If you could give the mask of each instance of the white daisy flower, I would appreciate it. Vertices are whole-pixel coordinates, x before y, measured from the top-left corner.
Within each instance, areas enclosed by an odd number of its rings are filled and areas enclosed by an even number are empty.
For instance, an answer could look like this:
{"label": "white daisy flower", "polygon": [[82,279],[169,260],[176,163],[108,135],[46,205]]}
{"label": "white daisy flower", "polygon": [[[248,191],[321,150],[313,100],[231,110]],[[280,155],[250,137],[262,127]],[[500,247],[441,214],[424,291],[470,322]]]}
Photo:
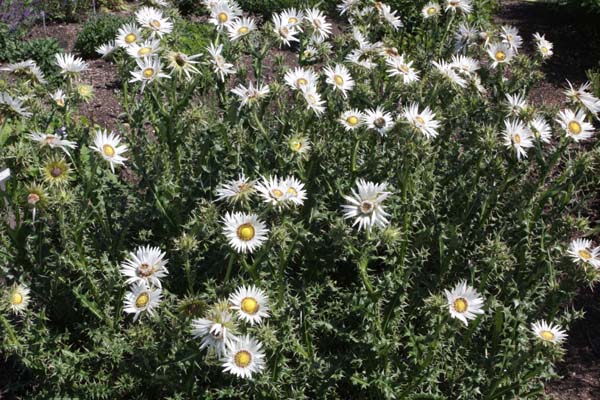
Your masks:
{"label": "white daisy flower", "polygon": [[325,107],[322,105],[326,102],[321,98],[321,95],[317,91],[316,85],[310,85],[305,87],[302,93],[307,103],[307,109],[314,111],[317,115],[321,115],[325,111]]}
{"label": "white daisy flower", "polygon": [[391,6],[381,3],[378,9],[380,15],[386,23],[388,23],[394,30],[398,30],[400,28],[404,26],[399,16],[396,15],[397,11],[392,11]]}
{"label": "white daisy flower", "polygon": [[352,109],[343,113],[342,113],[338,120],[342,125],[346,131],[351,131],[356,129],[361,126],[364,121],[365,117],[363,113],[356,109]]}
{"label": "white daisy flower", "polygon": [[27,111],[27,108],[24,106],[22,101],[17,98],[14,98],[7,93],[0,92],[0,121],[2,121],[5,116],[14,115],[22,117],[29,117],[33,114]]}
{"label": "white daisy flower", "polygon": [[102,57],[100,58],[106,58],[113,54],[118,48],[115,41],[113,40],[99,46],[96,48],[96,52]]}
{"label": "white daisy flower", "polygon": [[527,111],[529,106],[526,97],[524,93],[520,94],[511,95],[507,93],[505,96],[507,101],[510,114],[517,116],[523,111]]}
{"label": "white daisy flower", "polygon": [[0,171],[0,190],[5,191],[6,189],[5,185],[7,180],[9,179],[11,175],[11,171],[9,168],[5,168],[5,169]]}
{"label": "white daisy flower", "polygon": [[349,13],[360,4],[360,0],[342,0],[341,4],[339,4],[335,7],[338,11],[340,16],[342,16],[347,13]]}
{"label": "white daisy flower", "polygon": [[355,83],[351,76],[349,70],[345,66],[340,64],[336,64],[335,67],[328,67],[324,68],[324,73],[326,77],[326,82],[331,85],[336,89],[342,92],[345,99],[347,96],[347,92],[351,90],[354,87]]}
{"label": "white daisy flower", "polygon": [[564,93],[570,101],[574,102],[574,103],[583,105],[589,112],[593,114],[597,114],[600,110],[600,100],[589,91],[591,84],[590,82],[586,82],[577,89],[574,88],[570,81],[566,80],[569,86],[569,89],[565,90]]}
{"label": "white daisy flower", "polygon": [[134,58],[139,59],[147,57],[158,56],[160,49],[160,40],[154,39],[150,39],[142,42],[136,42],[131,44],[130,46],[126,47],[126,51],[128,55]]}
{"label": "white daisy flower", "polygon": [[8,303],[10,308],[13,313],[18,314],[22,314],[28,306],[30,298],[30,289],[23,285],[18,284],[14,283],[8,291]]}
{"label": "white daisy flower", "polygon": [[304,201],[307,197],[306,194],[306,190],[304,189],[304,185],[301,181],[294,177],[290,176],[283,180],[282,185],[285,189],[286,193],[286,200],[295,204],[299,206],[303,205]]}
{"label": "white daisy flower", "polygon": [[243,320],[253,325],[256,324],[260,325],[263,318],[269,318],[269,303],[268,298],[264,291],[253,286],[240,286],[229,298],[230,308],[237,311],[238,316]]}
{"label": "white daisy flower", "polygon": [[167,56],[167,60],[170,62],[167,66],[171,70],[171,74],[176,74],[180,76],[184,75],[187,80],[191,80],[192,74],[197,74],[201,72],[194,66],[199,63],[196,61],[202,54],[190,55],[184,54],[186,53],[170,51]]}
{"label": "white daisy flower", "polygon": [[413,103],[403,109],[403,117],[408,121],[411,126],[424,135],[428,139],[434,139],[438,134],[437,130],[440,126],[440,122],[435,119],[435,115],[428,106],[422,111],[420,113],[418,104]]}
{"label": "white daisy flower", "polygon": [[245,177],[244,173],[240,173],[239,178],[228,181],[220,186],[216,191],[217,197],[216,201],[226,200],[232,203],[247,201],[252,194],[256,192],[256,186],[257,182],[255,180],[251,180]]}
{"label": "white daisy flower", "polygon": [[63,54],[59,53],[55,55],[55,60],[61,71],[60,73],[66,76],[71,77],[77,76],[83,71],[87,69],[87,64],[80,58],[68,53]]}
{"label": "white daisy flower", "polygon": [[405,58],[406,56],[403,54],[398,57],[391,59],[386,60],[386,64],[390,67],[387,72],[390,77],[397,76],[402,77],[403,83],[408,84],[419,80],[419,72],[412,67],[413,62]]}
{"label": "white daisy flower", "polygon": [[237,329],[233,315],[230,311],[228,301],[221,301],[211,306],[206,312],[203,318],[192,319],[192,334],[194,338],[202,337],[201,349],[207,348],[211,351],[214,351],[218,357],[223,355],[228,347],[239,340],[236,335]]}
{"label": "white daisy flower", "polygon": [[260,220],[256,214],[247,214],[239,212],[227,213],[223,218],[224,226],[223,231],[228,240],[231,247],[239,253],[251,253],[262,245],[267,238],[269,231],[265,224]]}
{"label": "white daisy flower", "polygon": [[537,116],[530,122],[529,127],[534,137],[542,142],[546,143],[550,143],[551,135],[551,127],[542,116]]}
{"label": "white daisy flower", "polygon": [[272,20],[274,26],[273,31],[277,34],[280,41],[287,46],[291,46],[291,42],[298,42],[299,40],[296,36],[299,32],[297,28],[290,25],[287,21],[286,17],[279,14],[273,14]]}
{"label": "white daisy flower", "polygon": [[326,39],[331,35],[332,29],[332,24],[327,22],[325,16],[322,11],[317,8],[312,8],[305,11],[305,20],[309,22],[313,30],[315,35],[320,37]]}
{"label": "white daisy flower", "polygon": [[121,138],[113,132],[108,135],[106,130],[98,129],[94,139],[94,145],[89,147],[99,152],[104,159],[110,163],[111,170],[114,174],[114,165],[123,165],[127,158],[120,155],[128,150],[126,145],[120,144]]}
{"label": "white daisy flower", "polygon": [[361,179],[356,182],[358,191],[352,189],[352,196],[342,196],[351,204],[343,205],[344,219],[355,218],[354,226],[358,224],[359,231],[365,228],[369,231],[375,226],[383,228],[389,224],[389,215],[385,210],[382,203],[390,194],[387,190],[387,183],[378,184]]}
{"label": "white daisy flower", "polygon": [[581,262],[582,263],[591,265],[596,268],[600,268],[600,246],[595,248],[592,247],[592,240],[579,238],[572,241],[568,249],[567,254],[572,258],[573,262],[577,263]]}
{"label": "white daisy flower", "polygon": [[135,14],[137,22],[144,28],[148,29],[153,37],[161,38],[163,35],[171,33],[173,29],[173,23],[163,15],[162,11],[152,7],[142,7]]}
{"label": "white daisy flower", "polygon": [[510,46],[505,43],[492,43],[487,47],[487,52],[493,62],[491,66],[492,68],[496,68],[499,64],[508,64],[513,59],[514,55],[514,51]]}
{"label": "white daisy flower", "polygon": [[536,43],[537,48],[541,55],[544,59],[551,57],[553,54],[553,43],[547,40],[546,41],[545,35],[540,35],[539,33],[535,33],[533,36]]}
{"label": "white daisy flower", "polygon": [[381,136],[385,136],[389,130],[393,128],[393,119],[391,114],[385,111],[379,106],[375,110],[371,109],[365,110],[363,114],[363,123],[370,129],[376,130]]}
{"label": "white daisy flower", "polygon": [[128,81],[131,83],[133,83],[138,81],[142,83],[141,90],[142,92],[144,90],[146,85],[154,81],[156,81],[162,78],[172,78],[167,74],[162,72],[162,68],[161,63],[159,57],[147,57],[140,59],[136,59],[137,67],[138,69],[129,72],[134,77]]}
{"label": "white daisy flower", "polygon": [[531,324],[531,329],[537,338],[541,340],[545,343],[559,344],[564,341],[567,337],[566,333],[559,325],[555,325],[542,320],[536,322]]}
{"label": "white daisy flower", "polygon": [[305,17],[302,11],[292,7],[284,10],[280,13],[281,19],[286,22],[289,27],[292,27],[299,31],[302,31],[302,27],[301,25]]}
{"label": "white daisy flower", "polygon": [[132,45],[142,40],[142,36],[139,27],[135,24],[126,24],[119,28],[115,42],[116,45],[122,48],[127,48]]}
{"label": "white daisy flower", "polygon": [[464,51],[472,45],[476,43],[479,38],[479,31],[475,27],[471,25],[467,22],[461,22],[458,26],[457,30],[454,33],[454,48],[456,52]]}
{"label": "white daisy flower", "polygon": [[247,35],[252,31],[256,30],[256,24],[254,18],[241,17],[243,18],[237,18],[228,24],[227,25],[227,29],[230,40],[234,41],[243,37]]}
{"label": "white daisy flower", "polygon": [[213,24],[220,30],[227,27],[232,21],[241,15],[241,11],[236,7],[232,7],[226,2],[221,2],[215,7],[211,9],[210,17],[209,22]]}
{"label": "white daisy flower", "polygon": [[465,79],[455,72],[454,65],[442,60],[439,61],[432,61],[432,65],[434,66],[438,73],[442,75],[452,83],[462,88],[466,87],[467,83]]}
{"label": "white daisy flower", "polygon": [[429,2],[422,8],[421,12],[422,16],[426,19],[436,17],[440,15],[441,13],[441,9],[440,5],[436,2]]}
{"label": "white daisy flower", "polygon": [[265,203],[275,206],[281,206],[286,205],[286,202],[289,198],[286,182],[282,179],[278,178],[277,176],[269,177],[268,178],[263,176],[261,181],[257,184],[256,188],[259,194]]}
{"label": "white daisy flower", "polygon": [[354,49],[346,56],[345,60],[368,70],[371,70],[377,66],[377,65],[373,60],[369,51],[362,49]]}
{"label": "white daisy flower", "polygon": [[515,53],[518,53],[519,48],[522,46],[523,40],[518,31],[515,27],[509,26],[502,26],[500,35],[502,39],[502,42],[508,44]]}
{"label": "white daisy flower", "polygon": [[458,283],[456,287],[452,291],[444,290],[448,303],[450,314],[452,318],[456,318],[463,322],[466,325],[468,325],[468,320],[472,320],[476,318],[478,314],[483,314],[483,299],[474,288],[467,285],[466,280]]}
{"label": "white daisy flower", "polygon": [[534,146],[530,130],[520,121],[508,119],[504,121],[505,126],[505,130],[503,131],[504,143],[507,148],[515,150],[518,159],[527,158],[526,150]]}
{"label": "white daisy flower", "polygon": [[300,90],[304,91],[308,87],[316,85],[318,78],[317,74],[311,69],[306,69],[302,67],[297,67],[292,70],[289,70],[285,73],[284,78],[285,83],[291,88],[296,90]]}
{"label": "white daisy flower", "polygon": [[124,303],[124,307],[123,311],[129,314],[134,314],[134,323],[139,318],[142,313],[147,312],[150,316],[154,316],[154,311],[158,306],[162,299],[162,289],[155,287],[149,287],[143,282],[139,282],[131,286],[131,290],[126,293]]}
{"label": "white daisy flower", "polygon": [[310,141],[306,137],[300,136],[294,136],[289,139],[288,143],[291,150],[296,153],[300,155],[306,156],[310,152],[312,147]]}
{"label": "white daisy flower", "polygon": [[48,146],[53,149],[55,148],[59,148],[64,151],[67,155],[71,155],[67,149],[73,149],[77,148],[76,143],[65,139],[60,131],[57,132],[50,134],[38,132],[32,132],[29,134],[29,138],[34,141],[38,143],[40,147]]}
{"label": "white daisy flower", "polygon": [[558,117],[556,120],[565,131],[566,135],[570,137],[577,142],[591,138],[593,136],[594,130],[593,125],[585,121],[585,113],[582,109],[575,112],[569,109],[566,109],[559,112]]}
{"label": "white daisy flower", "polygon": [[220,76],[222,82],[226,81],[224,76],[229,75],[234,73],[233,64],[227,63],[225,59],[222,55],[223,45],[221,44],[217,46],[215,44],[211,43],[207,49],[210,54],[212,58],[210,62],[214,67],[214,72]]}
{"label": "white daisy flower", "polygon": [[50,94],[51,99],[55,102],[56,105],[60,107],[64,107],[66,102],[66,96],[63,90],[61,89],[57,89],[56,91]]}
{"label": "white daisy flower", "polygon": [[464,13],[464,14],[468,14],[471,13],[473,8],[471,0],[446,0],[446,5],[445,12],[450,11],[455,12],[460,11]]}
{"label": "white daisy flower", "polygon": [[137,248],[134,252],[129,252],[129,258],[125,260],[121,266],[121,274],[127,278],[126,284],[143,283],[149,286],[154,286],[162,288],[161,279],[167,275],[168,271],[165,267],[168,261],[164,259],[166,254],[161,251],[159,247],[142,246]]}
{"label": "white daisy flower", "polygon": [[43,73],[34,60],[29,59],[25,61],[14,63],[9,64],[1,68],[0,67],[0,71],[6,71],[13,74],[18,75],[22,75],[35,81],[41,84],[46,84],[47,82]]}
{"label": "white daisy flower", "polygon": [[255,88],[253,83],[251,81],[247,87],[241,84],[231,90],[232,93],[240,97],[240,103],[239,110],[244,106],[254,104],[264,97],[269,94],[270,90],[268,85],[263,85],[261,84],[256,87]]}
{"label": "white daisy flower", "polygon": [[457,72],[461,73],[465,76],[471,77],[473,75],[479,70],[480,66],[478,61],[470,57],[462,55],[453,55],[451,61],[451,65]]}
{"label": "white daisy flower", "polygon": [[224,371],[245,379],[252,379],[252,375],[260,373],[265,367],[264,359],[265,355],[262,349],[262,344],[249,336],[246,335],[241,337],[238,341],[233,342],[228,348],[222,360]]}

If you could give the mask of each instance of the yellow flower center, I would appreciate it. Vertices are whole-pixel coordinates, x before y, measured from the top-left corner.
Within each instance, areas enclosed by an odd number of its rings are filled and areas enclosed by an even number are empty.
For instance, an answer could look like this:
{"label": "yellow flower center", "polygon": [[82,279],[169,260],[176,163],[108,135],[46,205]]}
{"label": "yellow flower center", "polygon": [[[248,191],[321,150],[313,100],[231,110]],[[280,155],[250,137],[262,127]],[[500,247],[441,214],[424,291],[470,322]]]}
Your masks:
{"label": "yellow flower center", "polygon": [[579,250],[578,255],[584,260],[589,260],[592,258],[592,254],[587,250],[585,249],[581,249],[583,250]]}
{"label": "yellow flower center", "polygon": [[436,12],[436,8],[434,7],[429,7],[426,12],[430,16],[435,14]]}
{"label": "yellow flower center", "polygon": [[359,121],[358,117],[354,116],[351,116],[347,118],[346,121],[349,125],[354,126],[358,124],[359,122]]}
{"label": "yellow flower center", "polygon": [[409,69],[408,65],[404,64],[403,63],[400,67],[400,70],[406,74],[409,73]]}
{"label": "yellow flower center", "polygon": [[137,38],[136,34],[132,33],[130,33],[126,35],[124,39],[127,44],[130,44],[136,41],[137,39]]}
{"label": "yellow flower center", "polygon": [[498,61],[504,61],[506,58],[506,53],[502,51],[497,51],[495,54],[495,59]]}
{"label": "yellow flower center", "polygon": [[453,306],[454,310],[459,313],[463,313],[467,310],[468,306],[466,299],[462,298],[458,298],[454,301]]}
{"label": "yellow flower center", "polygon": [[255,235],[255,230],[253,226],[249,223],[247,223],[239,226],[237,230],[237,234],[238,238],[244,241],[249,241],[253,239]]}
{"label": "yellow flower center", "polygon": [[298,193],[296,189],[292,187],[290,187],[287,189],[287,193],[295,197],[296,195],[297,197]]}
{"label": "yellow flower center", "polygon": [[550,331],[546,330],[542,330],[540,333],[540,337],[544,340],[548,341],[552,341],[555,337],[555,335]]}
{"label": "yellow flower center", "polygon": [[569,130],[572,134],[577,135],[581,133],[582,129],[581,125],[579,122],[575,121],[571,121],[570,123],[569,121],[568,128]]}
{"label": "yellow flower center", "polygon": [[217,17],[219,21],[219,22],[224,23],[228,21],[228,15],[224,12],[220,12]]}
{"label": "yellow flower center", "polygon": [[419,124],[423,125],[425,124],[425,120],[420,116],[416,116],[415,119]]}
{"label": "yellow flower center", "polygon": [[154,69],[150,67],[149,68],[145,68],[143,71],[143,77],[148,79],[153,77],[155,73]]}
{"label": "yellow flower center", "polygon": [[63,107],[64,107],[65,103],[63,99],[56,99],[55,102],[58,106]]}
{"label": "yellow flower center", "polygon": [[138,52],[138,55],[142,57],[148,55],[152,50],[152,48],[150,47],[142,47],[144,48],[140,48]]}
{"label": "yellow flower center", "polygon": [[105,144],[104,146],[103,144],[103,151],[106,156],[111,157],[115,155],[115,151],[114,147],[109,144]]}
{"label": "yellow flower center", "polygon": [[521,142],[521,136],[519,134],[515,134],[514,137],[514,141],[516,144],[520,144]]}
{"label": "yellow flower center", "polygon": [[252,357],[250,353],[249,352],[245,350],[241,350],[235,354],[234,359],[236,366],[243,368],[247,367],[251,362],[252,361]]}
{"label": "yellow flower center", "polygon": [[135,304],[137,308],[142,308],[146,306],[148,304],[149,300],[149,296],[147,292],[142,292],[137,298]]}
{"label": "yellow flower center", "polygon": [[338,85],[342,85],[344,83],[344,79],[339,75],[335,75],[334,78],[335,83]]}
{"label": "yellow flower center", "polygon": [[10,301],[12,305],[19,305],[23,303],[24,299],[22,294],[18,292],[16,292],[12,294],[10,298]]}
{"label": "yellow flower center", "polygon": [[248,314],[253,315],[257,313],[259,309],[259,305],[257,301],[253,298],[249,297],[245,297],[247,298],[242,299],[240,307],[242,311]]}
{"label": "yellow flower center", "polygon": [[282,197],[283,196],[283,192],[279,189],[276,188],[271,191],[271,192],[274,198],[275,197],[277,199]]}
{"label": "yellow flower center", "polygon": [[293,150],[298,151],[300,150],[302,146],[301,142],[297,141],[291,143],[291,146]]}
{"label": "yellow flower center", "polygon": [[541,47],[541,50],[542,54],[547,54],[549,51],[547,47]]}
{"label": "yellow flower center", "polygon": [[289,29],[288,31],[287,27],[282,27],[279,29],[279,33],[284,37],[287,37],[289,33]]}
{"label": "yellow flower center", "polygon": [[291,24],[296,24],[298,21],[299,20],[295,17],[291,17],[288,19],[288,23]]}
{"label": "yellow flower center", "polygon": [[308,84],[308,81],[304,78],[299,78],[296,82],[297,86],[303,86]]}
{"label": "yellow flower center", "polygon": [[161,27],[161,24],[159,20],[153,19],[155,20],[150,21],[150,26],[157,29]]}
{"label": "yellow flower center", "polygon": [[243,26],[238,29],[238,33],[243,34],[247,34],[249,32],[249,28],[245,26]]}
{"label": "yellow flower center", "polygon": [[315,96],[311,94],[309,96],[308,94],[308,99],[310,104],[312,105],[316,104],[317,101]]}

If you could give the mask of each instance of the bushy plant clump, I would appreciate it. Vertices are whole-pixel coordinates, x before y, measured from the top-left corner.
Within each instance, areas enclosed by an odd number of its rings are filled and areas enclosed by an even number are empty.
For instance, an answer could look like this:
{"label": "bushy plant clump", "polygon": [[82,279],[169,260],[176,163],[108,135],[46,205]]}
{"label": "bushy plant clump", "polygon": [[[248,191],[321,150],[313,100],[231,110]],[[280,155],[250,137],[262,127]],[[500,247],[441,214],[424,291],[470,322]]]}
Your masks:
{"label": "bushy plant clump", "polygon": [[[123,71],[122,118],[113,130],[91,125],[78,112],[85,61],[66,53],[54,59],[64,80],[58,88],[38,82],[30,64],[7,67],[21,79],[0,93],[0,193],[1,349],[13,378],[7,390],[26,398],[262,398],[533,399],[543,395],[543,383],[555,375],[553,363],[561,358],[570,323],[582,314],[569,305],[580,287],[597,282],[600,252],[591,240],[590,201],[595,195],[600,154],[590,122],[600,110],[600,101],[585,86],[564,88],[569,104],[563,109],[531,102],[529,92],[554,48],[542,35],[523,38],[515,28],[493,26],[486,17],[488,3],[454,0],[441,3],[414,2],[397,11],[383,3],[345,1],[336,8],[344,22],[337,23],[317,9],[280,11],[265,21],[243,16],[236,2],[206,2],[211,42],[197,54],[188,52],[180,14],[169,8],[139,8],[135,23],[121,26],[114,40],[97,49]],[[523,40],[535,40],[536,53],[528,56],[521,51]],[[414,15],[410,26],[402,15]]]}
{"label": "bushy plant clump", "polygon": [[120,26],[124,25],[126,18],[110,14],[103,14],[96,17],[91,18],[83,25],[83,29],[78,33],[75,44],[75,50],[85,58],[91,58],[98,57],[96,50],[99,46],[109,41],[114,39]]}

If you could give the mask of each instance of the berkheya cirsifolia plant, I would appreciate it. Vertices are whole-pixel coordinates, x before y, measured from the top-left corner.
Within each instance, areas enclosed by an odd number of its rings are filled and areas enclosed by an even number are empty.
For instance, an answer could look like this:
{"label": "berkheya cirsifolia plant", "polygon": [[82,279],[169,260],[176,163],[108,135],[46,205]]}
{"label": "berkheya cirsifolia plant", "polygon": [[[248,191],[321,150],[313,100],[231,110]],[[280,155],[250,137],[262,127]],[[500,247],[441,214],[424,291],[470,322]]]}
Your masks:
{"label": "berkheya cirsifolia plant", "polygon": [[97,49],[126,73],[121,98],[124,112],[112,131],[78,114],[78,104],[94,95],[85,78],[87,64],[72,54],[57,55],[56,64],[65,84],[51,88],[32,60],[4,67],[20,79],[3,87],[0,99],[1,190],[2,350],[17,382],[35,381],[36,385],[8,385],[15,393],[37,399],[51,396],[201,398],[537,398],[561,355],[568,325],[581,314],[568,306],[580,286],[597,281],[600,251],[587,237],[592,231],[584,217],[596,183],[592,171],[599,159],[591,122],[600,110],[600,102],[585,85],[566,87],[567,109],[532,104],[527,93],[540,77],[539,66],[553,54],[552,44],[542,35],[533,36],[534,54],[523,54],[524,39],[514,27],[493,25],[485,19],[487,1],[414,2],[422,20],[410,25],[403,23],[402,12],[379,2],[348,0],[338,4],[339,23],[316,8],[283,10],[264,22],[244,13],[234,1],[205,1],[206,10],[214,31],[211,43],[201,54],[184,54],[178,47],[182,18],[164,2],[136,10],[135,22],[123,25],[114,41]]}

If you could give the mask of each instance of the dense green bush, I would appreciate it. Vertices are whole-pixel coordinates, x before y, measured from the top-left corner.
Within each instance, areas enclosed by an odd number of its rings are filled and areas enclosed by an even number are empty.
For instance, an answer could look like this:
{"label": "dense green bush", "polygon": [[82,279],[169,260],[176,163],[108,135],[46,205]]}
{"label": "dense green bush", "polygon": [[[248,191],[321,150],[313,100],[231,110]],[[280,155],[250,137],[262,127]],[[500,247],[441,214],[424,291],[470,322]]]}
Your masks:
{"label": "dense green bush", "polygon": [[78,52],[85,58],[97,58],[99,56],[96,50],[99,46],[108,42],[114,39],[120,26],[129,19],[111,14],[103,14],[96,17],[91,18],[84,24],[82,29],[77,36],[74,49]]}
{"label": "dense green bush", "polygon": [[[366,0],[353,10],[353,26],[342,24],[334,37],[325,31],[332,18],[305,21],[294,46],[283,44],[295,27],[288,17],[278,30],[269,22],[228,32],[157,15],[157,24],[146,23],[134,39],[160,36],[159,50],[143,59],[119,49],[110,58],[123,70],[122,115],[111,138],[78,113],[76,88],[84,62],[73,58],[63,71],[66,102],[50,101],[49,88],[16,80],[2,88],[0,170],[12,169],[0,190],[0,350],[10,366],[9,396],[31,399],[66,398],[97,399],[336,399],[487,400],[538,399],[564,352],[560,330],[533,331],[532,324],[543,319],[566,329],[581,314],[570,305],[581,286],[599,281],[600,248],[571,248],[572,239],[598,234],[588,219],[599,182],[600,148],[590,128],[596,103],[575,94],[564,107],[583,110],[575,117],[561,116],[556,106],[532,103],[529,94],[553,45],[540,37],[536,54],[518,53],[500,42],[507,33],[490,24],[483,10],[436,12],[429,20],[417,19],[422,3],[408,4],[402,14],[414,15],[415,27],[399,28],[393,15],[384,16]],[[224,372],[224,361],[200,345],[205,342],[217,350],[227,332],[259,339],[264,362],[249,379]],[[230,297],[241,285],[256,285],[269,299],[260,299],[260,310],[269,309],[261,321],[250,324]],[[161,259],[131,261],[139,246],[158,246]],[[455,298],[449,292],[462,280],[480,295]],[[157,280],[133,295],[128,277],[144,281],[155,273]],[[231,213],[248,213],[264,223],[231,221]],[[324,36],[310,58],[305,55],[313,34]],[[209,318],[210,332],[193,334],[202,317]],[[149,303],[147,292],[161,290],[163,300]],[[468,36],[454,35],[467,20],[472,25]],[[229,363],[244,363],[230,348],[225,353]],[[202,52],[202,57],[190,61],[181,51]],[[335,75],[324,68],[335,65],[348,69]],[[510,29],[512,44],[518,48],[518,33]],[[224,306],[211,315],[215,303],[225,299]],[[362,180],[382,184],[368,190]],[[135,265],[127,276],[126,259]],[[210,51],[201,47],[210,36]],[[255,245],[244,253],[237,247]]]}

